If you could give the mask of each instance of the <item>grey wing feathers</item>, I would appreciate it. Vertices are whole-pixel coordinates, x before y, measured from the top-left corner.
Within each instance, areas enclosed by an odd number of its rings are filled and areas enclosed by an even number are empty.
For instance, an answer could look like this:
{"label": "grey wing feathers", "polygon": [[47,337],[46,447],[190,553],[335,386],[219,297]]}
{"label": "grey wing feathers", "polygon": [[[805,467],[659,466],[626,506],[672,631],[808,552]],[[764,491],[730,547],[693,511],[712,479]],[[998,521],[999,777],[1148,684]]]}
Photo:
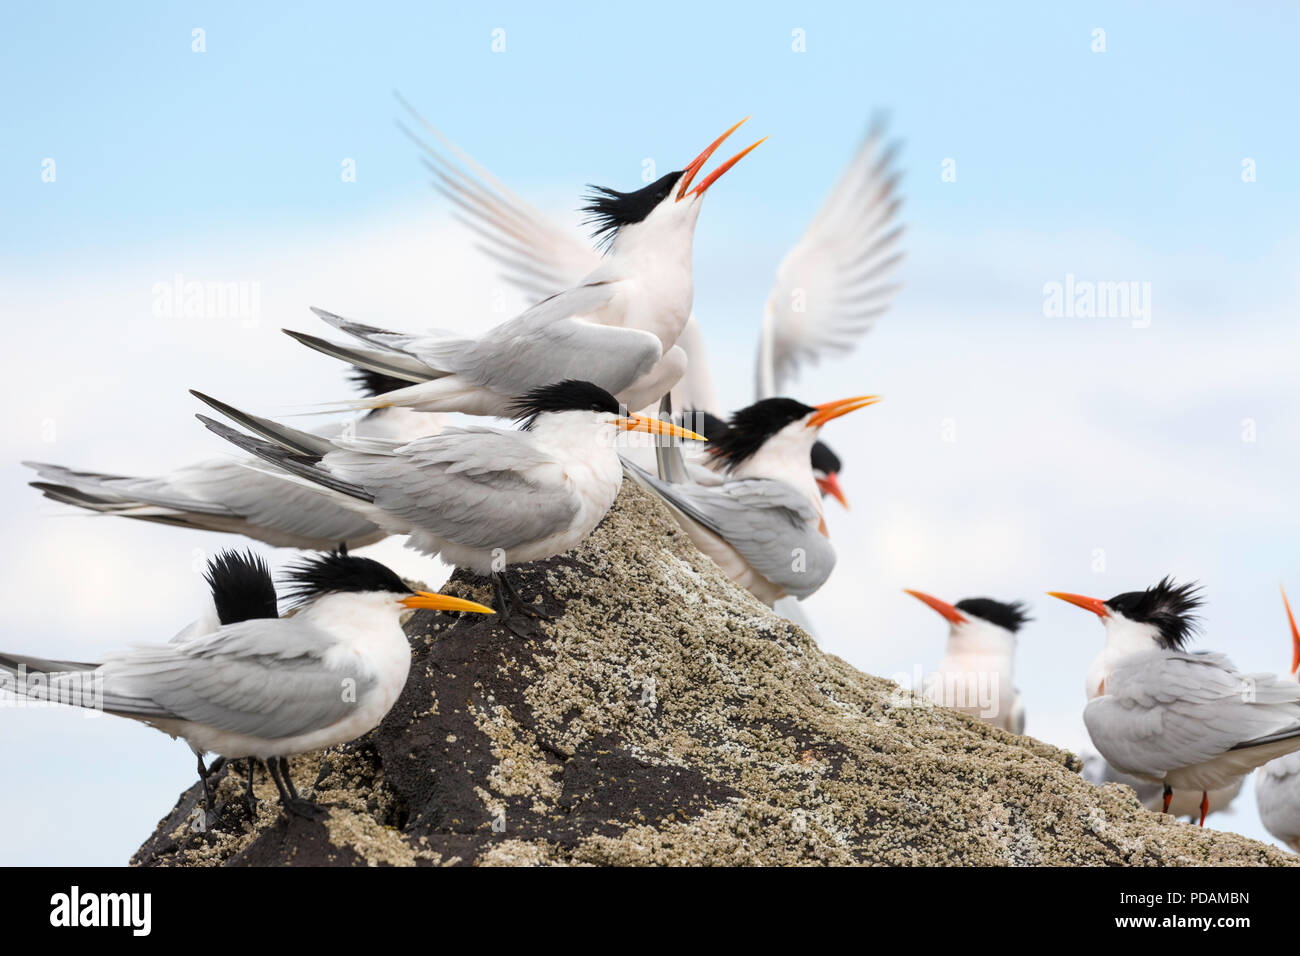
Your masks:
{"label": "grey wing feathers", "polygon": [[440,141],[451,156],[441,153],[410,131],[406,131],[425,154],[425,162],[437,180],[434,186],[457,207],[456,217],[487,242],[483,250],[503,267],[503,277],[534,299],[554,294],[577,283],[601,263],[598,254],[521,199],[423,118],[403,100],[403,104],[429,133]]}
{"label": "grey wing feathers", "polygon": [[650,371],[663,356],[662,345],[653,334],[635,329],[607,326],[585,321],[583,317],[606,307],[619,291],[614,282],[594,281],[554,295],[474,340],[440,333],[409,334],[384,331],[316,310],[323,319],[380,351],[415,359],[428,369],[425,379],[454,373],[474,385],[509,395],[572,378],[594,381],[616,394]]}
{"label": "grey wing feathers", "polygon": [[1151,652],[1135,655],[1117,665],[1106,680],[1107,695],[1093,699],[1085,708],[1084,721],[1093,739],[1108,761],[1120,771],[1154,776],[1183,767],[1195,766],[1233,749],[1252,747],[1300,732],[1300,685],[1278,680],[1274,675],[1240,673],[1223,655]]}
{"label": "grey wing feathers", "polygon": [[783,393],[803,363],[815,363],[824,355],[849,351],[888,307],[899,286],[888,281],[903,256],[898,247],[902,229],[894,224],[901,201],[894,196],[899,176],[893,169],[896,146],[881,148],[881,126],[875,124],[802,237],[782,261],[764,309],[757,368],[757,393],[760,398]]}
{"label": "grey wing feathers", "polygon": [[326,727],[345,717],[374,682],[372,675],[325,666],[319,651],[330,644],[329,636],[294,618],[241,622],[188,641],[162,645],[139,646],[107,659],[101,669],[106,691],[118,699],[140,701],[145,705],[133,713],[149,718],[148,704],[165,712],[168,716],[209,725],[228,732],[282,739]]}
{"label": "grey wing feathers", "polygon": [[296,453],[271,442],[249,436],[200,414],[197,418],[210,430],[246,451],[288,473],[356,499],[369,502],[373,499],[363,488],[339,479],[320,466],[320,458]]}
{"label": "grey wing feathers", "polygon": [[790,595],[803,598],[815,592],[825,581],[835,565],[835,551],[818,529],[819,517],[815,508],[801,493],[782,482],[764,479],[728,480],[719,485],[705,486],[691,482],[675,484],[658,479],[624,459],[624,469],[641,483],[652,489],[670,505],[726,542],[764,577],[782,586]]}
{"label": "grey wing feathers", "polygon": [[328,455],[323,464],[340,479],[364,487],[380,510],[415,527],[470,547],[509,548],[559,532],[577,514],[578,504],[560,481],[543,485],[528,478],[528,471],[560,466],[524,432],[502,432],[486,428],[456,428],[379,453],[366,446],[339,441],[340,449]]}

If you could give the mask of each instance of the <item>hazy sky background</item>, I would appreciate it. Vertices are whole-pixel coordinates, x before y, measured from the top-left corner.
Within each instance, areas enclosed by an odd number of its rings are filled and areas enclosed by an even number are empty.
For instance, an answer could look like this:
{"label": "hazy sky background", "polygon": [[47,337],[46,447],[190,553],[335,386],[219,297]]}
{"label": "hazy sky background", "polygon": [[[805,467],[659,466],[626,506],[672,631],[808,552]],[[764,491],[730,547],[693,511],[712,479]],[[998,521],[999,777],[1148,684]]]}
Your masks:
{"label": "hazy sky background", "polygon": [[[804,228],[878,108],[905,147],[906,289],[855,355],[808,374],[796,396],[811,402],[876,391],[886,402],[827,427],[854,510],[827,513],[840,565],[808,607],[825,648],[886,677],[934,665],[943,653],[945,623],[900,590],[1029,600],[1037,619],[1024,630],[1017,667],[1031,734],[1070,748],[1082,745],[1083,672],[1103,639],[1096,619],[1042,595],[1053,588],[1110,596],[1172,574],[1206,583],[1206,638],[1248,670],[1282,671],[1291,659],[1278,582],[1300,591],[1297,518],[1300,199],[1296,12],[1184,5],[854,5],[752,2],[728,11],[667,1],[635,7],[429,4],[72,4],[13,7],[0,38],[0,293],[7,337],[0,358],[10,407],[0,428],[0,513],[8,545],[0,555],[5,649],[76,659],[95,657],[124,642],[165,640],[195,615],[206,554],[243,540],[69,514],[26,487],[25,458],[145,475],[227,451],[194,420],[190,386],[273,415],[347,394],[341,366],[286,339],[280,326],[322,331],[308,305],[400,328],[486,326],[503,287],[431,190],[413,147],[395,128],[397,88],[478,160],[538,205],[573,223],[584,183],[637,187],[643,158],[677,169],[727,125],[752,112],[748,133],[772,138],[710,191],[696,237],[696,305],[723,394],[733,406],[749,401],[758,318],[776,265]],[[122,864],[195,777],[186,745],[127,721],[65,711],[0,710],[1,863]],[[1152,321],[1045,317],[1043,285],[1077,280],[1150,282]],[[174,279],[258,284],[258,320],[156,318],[152,289]],[[1214,825],[1264,838],[1249,790]],[[432,564],[387,543],[379,555],[431,580]],[[1106,53],[1091,53],[1094,28],[1105,29]],[[956,182],[941,181],[943,160],[956,160]],[[495,28],[505,29],[505,53],[490,51]],[[792,52],[793,30],[806,31],[806,53]],[[203,28],[206,52],[192,52],[193,28]],[[342,181],[343,161],[355,161],[356,182]],[[1241,181],[1249,157],[1258,181]]]}

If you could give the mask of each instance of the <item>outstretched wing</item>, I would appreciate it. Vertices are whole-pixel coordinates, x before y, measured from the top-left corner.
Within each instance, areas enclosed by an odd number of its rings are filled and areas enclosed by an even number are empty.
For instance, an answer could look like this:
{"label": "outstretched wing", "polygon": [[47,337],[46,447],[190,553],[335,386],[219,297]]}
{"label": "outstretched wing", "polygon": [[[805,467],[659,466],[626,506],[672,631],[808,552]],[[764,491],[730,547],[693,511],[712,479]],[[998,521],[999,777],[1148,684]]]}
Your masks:
{"label": "outstretched wing", "polygon": [[899,240],[903,230],[895,221],[901,201],[896,194],[899,175],[893,168],[897,144],[882,149],[882,129],[877,123],[871,130],[804,234],[782,262],[765,305],[756,368],[756,397],[763,398],[785,393],[803,364],[815,364],[826,355],[848,353],[888,308],[899,286],[890,280],[902,256]]}
{"label": "outstretched wing", "polygon": [[481,238],[480,248],[502,267],[502,277],[535,301],[572,287],[599,265],[602,259],[594,250],[522,199],[415,111],[405,100],[400,100],[419,125],[443,147],[441,152],[408,128],[402,127],[423,152],[423,161],[434,176],[434,187],[455,206],[455,217]]}

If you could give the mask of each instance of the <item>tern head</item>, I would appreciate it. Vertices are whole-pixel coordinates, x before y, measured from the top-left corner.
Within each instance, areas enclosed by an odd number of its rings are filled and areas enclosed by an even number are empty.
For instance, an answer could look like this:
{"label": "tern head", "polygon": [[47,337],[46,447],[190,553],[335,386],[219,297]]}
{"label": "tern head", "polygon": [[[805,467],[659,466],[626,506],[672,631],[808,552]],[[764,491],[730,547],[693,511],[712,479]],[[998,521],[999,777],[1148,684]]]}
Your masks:
{"label": "tern head", "polygon": [[251,551],[241,552],[226,549],[209,560],[204,576],[209,585],[219,621],[222,626],[248,620],[278,617],[277,596],[273,580],[265,560]]}
{"label": "tern head", "polygon": [[1177,584],[1168,575],[1154,586],[1143,591],[1125,592],[1105,600],[1064,592],[1047,592],[1052,596],[1090,611],[1099,617],[1107,630],[1107,642],[1131,651],[1153,646],[1168,650],[1181,650],[1199,628],[1199,620],[1194,612],[1205,603],[1196,583]]}
{"label": "tern head", "polygon": [[954,605],[920,591],[906,589],[906,592],[924,603],[950,623],[950,639],[966,640],[983,645],[1010,649],[1014,647],[1015,636],[1022,626],[1030,620],[1026,606],[1020,602],[1003,602],[985,597],[963,599]]}
{"label": "tern head", "polygon": [[1291,633],[1293,656],[1290,673],[1293,680],[1300,680],[1300,631],[1297,627],[1296,621],[1284,590],[1282,590],[1282,597],[1287,615]]}
{"label": "tern head", "polygon": [[567,380],[531,390],[513,404],[513,413],[524,431],[548,431],[590,427],[630,432],[642,432],[705,441],[705,437],[671,423],[648,416],[629,414],[612,394],[591,382],[576,380]]}
{"label": "tern head", "polygon": [[607,187],[592,186],[588,204],[581,210],[589,214],[586,224],[593,227],[593,239],[617,253],[630,246],[647,245],[656,247],[676,241],[690,241],[704,192],[728,170],[764,140],[759,140],[722,164],[691,190],[691,185],[696,175],[714,152],[745,120],[741,120],[721,135],[683,169],[671,172],[638,190],[623,192]]}
{"label": "tern head", "polygon": [[286,595],[297,606],[309,605],[321,598],[331,595],[347,595],[355,597],[379,610],[386,610],[398,615],[409,609],[424,609],[494,614],[492,609],[477,603],[439,594],[416,590],[410,587],[393,571],[375,560],[351,555],[341,550],[313,555],[287,568],[288,581],[292,584]]}
{"label": "tern head", "polygon": [[770,398],[761,400],[734,413],[725,432],[711,444],[710,452],[725,471],[731,472],[761,457],[778,458],[785,461],[805,463],[812,469],[813,449],[817,442],[820,428],[829,421],[880,401],[880,396],[859,396],[811,407],[791,398]]}

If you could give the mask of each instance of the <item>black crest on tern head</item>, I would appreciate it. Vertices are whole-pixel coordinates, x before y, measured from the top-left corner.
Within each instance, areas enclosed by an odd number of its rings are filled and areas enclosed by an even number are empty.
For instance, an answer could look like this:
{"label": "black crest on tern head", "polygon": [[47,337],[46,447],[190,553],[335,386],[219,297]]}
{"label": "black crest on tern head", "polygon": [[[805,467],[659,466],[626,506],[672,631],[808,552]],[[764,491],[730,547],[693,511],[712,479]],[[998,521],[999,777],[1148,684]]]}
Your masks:
{"label": "black crest on tern head", "polygon": [[593,226],[592,239],[602,246],[612,242],[620,227],[643,221],[657,205],[665,200],[684,171],[674,171],[640,189],[624,193],[607,187],[591,186],[587,204],[580,211],[590,214],[583,224]]}
{"label": "black crest on tern head", "polygon": [[354,366],[349,372],[349,378],[362,393],[370,398],[410,386],[411,382],[400,379],[369,369]]}
{"label": "black crest on tern head", "polygon": [[725,432],[716,439],[711,435],[707,436],[710,440],[709,452],[725,463],[727,470],[733,469],[757,452],[768,439],[790,424],[814,413],[816,409],[792,399],[779,397],[764,399],[734,413]]}
{"label": "black crest on tern head", "polygon": [[209,560],[204,576],[209,585],[220,623],[226,625],[248,620],[278,617],[277,596],[273,580],[265,560],[250,550],[242,553],[226,549]]}
{"label": "black crest on tern head", "polygon": [[814,443],[811,453],[811,463],[814,470],[826,475],[837,474],[841,471],[842,465],[841,460],[824,441],[819,440]]}
{"label": "black crest on tern head", "polygon": [[1108,607],[1131,620],[1156,626],[1159,632],[1159,643],[1163,648],[1172,650],[1181,649],[1200,627],[1199,618],[1193,613],[1205,603],[1199,587],[1195,582],[1179,585],[1169,575],[1146,591],[1124,592],[1104,602]]}
{"label": "black crest on tern head", "polygon": [[371,559],[347,554],[343,551],[331,551],[310,556],[287,569],[287,580],[292,584],[286,596],[297,605],[305,604],[315,598],[328,593],[343,593],[384,592],[402,594],[415,593],[387,566]]}
{"label": "black crest on tern head", "polygon": [[1028,609],[1022,602],[1002,602],[989,598],[967,598],[953,605],[959,610],[966,614],[982,619],[1015,633],[1027,622],[1032,620],[1027,613]]}
{"label": "black crest on tern head", "polygon": [[574,411],[606,412],[616,415],[623,414],[616,398],[604,389],[590,382],[571,379],[533,389],[513,403],[511,410],[516,420],[521,421],[523,430],[530,430],[535,423],[537,416],[544,413]]}

